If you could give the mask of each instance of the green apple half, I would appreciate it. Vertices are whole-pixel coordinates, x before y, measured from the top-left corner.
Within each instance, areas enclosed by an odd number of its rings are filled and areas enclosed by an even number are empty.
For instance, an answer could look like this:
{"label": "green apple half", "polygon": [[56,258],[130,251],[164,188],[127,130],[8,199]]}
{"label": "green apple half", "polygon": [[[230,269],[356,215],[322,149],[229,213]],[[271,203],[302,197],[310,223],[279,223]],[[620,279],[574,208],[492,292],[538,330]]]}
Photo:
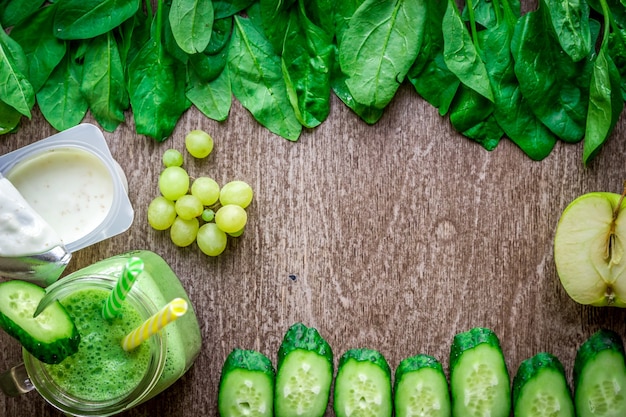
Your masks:
{"label": "green apple half", "polygon": [[554,239],[554,256],[557,273],[565,290],[574,301],[584,305],[626,307],[626,260],[624,255],[626,236],[626,208],[623,195],[606,192],[593,192],[580,196],[570,203],[563,212],[557,226]]}

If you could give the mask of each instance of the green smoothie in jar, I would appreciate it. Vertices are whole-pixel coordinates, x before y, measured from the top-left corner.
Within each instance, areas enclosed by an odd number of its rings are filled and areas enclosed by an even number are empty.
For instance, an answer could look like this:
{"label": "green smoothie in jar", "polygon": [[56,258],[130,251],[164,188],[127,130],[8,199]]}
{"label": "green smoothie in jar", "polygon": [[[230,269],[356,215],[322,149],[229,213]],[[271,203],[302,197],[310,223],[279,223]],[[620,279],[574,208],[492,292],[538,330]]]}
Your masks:
{"label": "green smoothie in jar", "polygon": [[91,402],[106,401],[113,398],[121,398],[130,394],[141,382],[150,367],[151,356],[150,345],[146,342],[128,353],[123,349],[119,341],[144,322],[142,315],[131,303],[124,303],[117,316],[110,320],[103,317],[102,306],[111,292],[101,289],[89,288],[75,291],[60,301],[76,325],[81,336],[78,351],[65,359],[59,364],[43,365],[51,379],[65,392],[74,397]]}
{"label": "green smoothie in jar", "polygon": [[143,260],[144,264],[143,272],[138,276],[134,284],[141,291],[160,309],[175,298],[181,298],[188,302],[189,308],[184,316],[166,326],[161,332],[165,334],[167,350],[164,370],[158,382],[154,388],[144,400],[151,398],[164,390],[180,378],[192,365],[200,351],[202,339],[198,322],[194,309],[182,284],[165,260],[155,253],[147,250],[138,250],[111,257],[93,264],[75,272],[62,279],[91,275],[120,276],[129,258],[137,257]]}

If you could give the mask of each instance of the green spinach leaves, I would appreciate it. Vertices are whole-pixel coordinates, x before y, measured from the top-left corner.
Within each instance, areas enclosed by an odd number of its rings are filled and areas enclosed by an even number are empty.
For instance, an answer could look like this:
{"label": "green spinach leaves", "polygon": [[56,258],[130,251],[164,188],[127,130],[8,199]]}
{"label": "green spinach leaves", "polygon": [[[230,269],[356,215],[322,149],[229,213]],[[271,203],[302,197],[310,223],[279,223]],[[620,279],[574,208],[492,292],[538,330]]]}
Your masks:
{"label": "green spinach leaves", "polygon": [[583,163],[589,163],[611,135],[626,101],[626,7],[623,0],[539,0],[537,9],[522,15],[519,0],[466,0],[461,8],[456,0],[179,0],[7,0],[0,2],[0,77],[0,134],[15,132],[22,117],[30,118],[36,104],[52,127],[61,130],[79,123],[89,111],[106,131],[114,131],[131,112],[137,132],[159,141],[167,139],[186,110],[193,106],[212,120],[226,121],[234,98],[262,125],[283,138],[296,142],[303,132],[321,125],[329,116],[333,94],[367,124],[377,123],[405,80],[413,86],[417,94],[449,118],[453,128],[490,151],[507,137],[534,161],[547,157],[558,141],[573,143],[583,141]]}

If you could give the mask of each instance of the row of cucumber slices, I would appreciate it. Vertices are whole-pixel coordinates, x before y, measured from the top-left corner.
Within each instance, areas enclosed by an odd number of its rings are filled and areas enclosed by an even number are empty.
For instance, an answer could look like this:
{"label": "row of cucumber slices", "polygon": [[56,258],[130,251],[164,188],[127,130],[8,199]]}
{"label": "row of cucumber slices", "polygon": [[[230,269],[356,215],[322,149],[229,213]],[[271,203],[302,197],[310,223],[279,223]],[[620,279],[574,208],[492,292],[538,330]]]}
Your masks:
{"label": "row of cucumber slices", "polygon": [[259,417],[315,417],[325,415],[332,394],[332,407],[337,417],[391,417],[419,416],[426,417],[510,417],[512,410],[514,417],[626,417],[626,366],[623,342],[618,333],[603,329],[596,332],[579,347],[573,370],[574,389],[570,390],[563,365],[555,355],[543,352],[523,361],[511,382],[498,337],[491,329],[476,328],[455,335],[450,352],[450,371],[448,380],[440,362],[432,356],[421,354],[404,359],[395,370],[393,385],[391,368],[382,354],[374,349],[350,349],[340,358],[335,376],[332,349],[318,331],[301,323],[296,323],[288,329],[279,349],[276,369],[268,357],[255,350],[235,349],[228,355],[222,370],[218,398],[218,409],[222,417],[254,416]]}

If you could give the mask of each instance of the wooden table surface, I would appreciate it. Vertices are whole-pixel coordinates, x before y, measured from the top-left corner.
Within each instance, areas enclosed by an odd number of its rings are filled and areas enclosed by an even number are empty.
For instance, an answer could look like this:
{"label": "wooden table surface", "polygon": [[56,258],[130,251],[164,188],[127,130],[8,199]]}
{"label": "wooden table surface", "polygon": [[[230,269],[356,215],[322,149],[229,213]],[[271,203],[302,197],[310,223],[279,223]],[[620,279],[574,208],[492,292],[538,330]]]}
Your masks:
{"label": "wooden table surface", "polygon": [[[217,416],[217,390],[222,364],[232,348],[257,349],[276,361],[277,350],[287,328],[298,321],[317,328],[335,352],[335,362],[349,348],[367,347],[379,350],[394,369],[403,358],[422,352],[437,357],[448,371],[450,344],[455,334],[479,325],[491,328],[499,335],[511,377],[522,360],[544,350],[560,357],[570,378],[578,346],[599,327],[611,328],[626,337],[626,309],[584,307],[570,300],[556,276],[552,247],[555,228],[561,212],[572,199],[591,190],[621,192],[626,174],[624,137],[626,122],[623,118],[595,161],[585,168],[582,163],[582,144],[558,144],[550,156],[541,162],[532,161],[507,139],[491,153],[453,131],[448,121],[405,84],[376,126],[366,125],[334,96],[330,118],[319,127],[303,134],[298,142],[288,142],[262,127],[235,101],[228,121],[218,124],[192,109],[182,117],[171,138],[161,144],[136,134],[130,114],[126,124],[104,137],[128,178],[135,219],[128,232],[75,253],[67,272],[74,271],[103,258],[133,249],[148,249],[160,254],[180,277],[196,310],[203,336],[203,350],[190,371],[164,394],[122,415],[129,416]],[[209,158],[198,162],[187,156],[184,164],[192,176],[209,175],[222,184],[238,178],[251,184],[255,192],[245,235],[230,242],[224,254],[209,259],[194,245],[180,249],[170,243],[168,233],[151,230],[145,214],[149,201],[156,196],[162,153],[169,148],[184,150],[184,135],[192,129],[204,129],[214,137],[216,147]],[[0,155],[56,133],[37,112],[17,133],[0,138]],[[33,392],[19,398],[0,397],[0,416],[61,416]],[[0,332],[0,367],[6,369],[20,361],[20,348],[16,341]],[[96,123],[88,115],[84,122]]]}

